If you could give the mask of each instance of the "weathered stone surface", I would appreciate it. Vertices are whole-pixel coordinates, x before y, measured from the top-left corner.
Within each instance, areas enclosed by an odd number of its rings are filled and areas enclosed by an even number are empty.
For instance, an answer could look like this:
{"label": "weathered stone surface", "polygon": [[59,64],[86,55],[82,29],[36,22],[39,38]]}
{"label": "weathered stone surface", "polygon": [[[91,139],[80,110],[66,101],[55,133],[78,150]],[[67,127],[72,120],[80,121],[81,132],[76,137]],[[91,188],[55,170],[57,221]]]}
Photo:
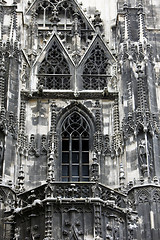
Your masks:
{"label": "weathered stone surface", "polygon": [[21,1],[1,0],[0,5],[0,235],[1,240],[15,239],[70,240],[130,239],[139,240],[151,239],[156,240],[160,239],[159,231],[160,225],[159,203],[160,197],[159,189],[160,167],[159,133],[160,87],[160,3],[155,0],[151,1],[121,0],[87,0],[82,2],[74,0],[42,0]]}

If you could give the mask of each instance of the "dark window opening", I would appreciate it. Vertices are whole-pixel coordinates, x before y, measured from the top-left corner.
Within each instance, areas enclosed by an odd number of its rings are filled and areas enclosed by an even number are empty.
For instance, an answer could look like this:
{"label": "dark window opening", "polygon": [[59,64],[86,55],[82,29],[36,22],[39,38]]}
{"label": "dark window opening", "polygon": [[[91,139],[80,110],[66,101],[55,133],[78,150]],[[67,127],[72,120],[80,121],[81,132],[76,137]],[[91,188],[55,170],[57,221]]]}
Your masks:
{"label": "dark window opening", "polygon": [[89,57],[86,61],[84,67],[82,76],[83,80],[83,88],[86,90],[100,90],[107,86],[108,82],[108,80],[110,77],[110,64],[105,52],[98,42],[95,47],[91,52],[91,53]]}
{"label": "dark window opening", "polygon": [[79,113],[75,112],[72,113],[72,114],[67,117],[63,123],[62,128],[61,140],[62,142],[62,181],[89,181],[89,126],[87,122]]}

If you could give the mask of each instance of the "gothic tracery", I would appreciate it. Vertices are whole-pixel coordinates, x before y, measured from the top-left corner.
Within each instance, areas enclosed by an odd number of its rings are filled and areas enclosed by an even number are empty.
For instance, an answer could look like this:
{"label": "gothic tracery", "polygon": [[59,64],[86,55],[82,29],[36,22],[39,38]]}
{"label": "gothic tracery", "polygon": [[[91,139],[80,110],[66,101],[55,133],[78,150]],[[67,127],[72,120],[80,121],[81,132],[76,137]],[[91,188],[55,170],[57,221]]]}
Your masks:
{"label": "gothic tracery", "polygon": [[4,240],[17,239],[65,240],[110,239],[117,240],[160,239],[160,195],[159,182],[160,176],[159,151],[159,109],[160,101],[158,97],[159,87],[158,78],[160,70],[159,24],[158,15],[160,4],[156,0],[152,6],[146,1],[129,1],[119,0],[83,1],[87,7],[86,11],[79,0],[30,0],[24,1],[0,0],[0,7],[0,239]]}

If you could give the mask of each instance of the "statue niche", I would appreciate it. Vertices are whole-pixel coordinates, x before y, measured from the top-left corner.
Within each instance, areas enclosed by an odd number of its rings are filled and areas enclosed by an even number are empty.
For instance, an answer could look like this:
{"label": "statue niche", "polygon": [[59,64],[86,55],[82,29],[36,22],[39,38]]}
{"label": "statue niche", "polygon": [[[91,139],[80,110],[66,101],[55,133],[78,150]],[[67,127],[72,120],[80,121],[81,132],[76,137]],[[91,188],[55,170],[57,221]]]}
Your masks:
{"label": "statue niche", "polygon": [[152,175],[153,171],[153,161],[152,146],[150,142],[148,141],[147,140],[147,144],[145,139],[141,139],[139,142],[139,163],[142,174],[145,177],[151,175]]}

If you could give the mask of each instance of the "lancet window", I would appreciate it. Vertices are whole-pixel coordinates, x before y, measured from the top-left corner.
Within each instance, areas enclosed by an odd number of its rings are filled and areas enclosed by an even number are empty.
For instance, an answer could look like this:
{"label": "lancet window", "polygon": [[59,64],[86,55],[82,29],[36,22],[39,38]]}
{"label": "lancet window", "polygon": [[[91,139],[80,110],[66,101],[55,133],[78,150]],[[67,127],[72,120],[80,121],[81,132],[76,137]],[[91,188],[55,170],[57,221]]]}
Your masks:
{"label": "lancet window", "polygon": [[100,90],[107,86],[108,79],[109,73],[108,73],[110,65],[109,67],[109,64],[108,59],[103,49],[98,42],[95,47],[91,52],[90,56],[89,57],[85,63],[82,77],[83,79],[83,88],[87,90]]}
{"label": "lancet window", "polygon": [[62,181],[89,181],[89,156],[90,134],[90,129],[89,125],[82,115],[75,111],[67,117],[64,121],[62,125],[61,139],[62,155]]}
{"label": "lancet window", "polygon": [[49,2],[51,1],[43,0],[45,1],[41,1],[38,5],[36,11],[36,12],[38,16],[38,23],[39,27],[49,27],[51,24],[50,19],[52,16],[52,12],[54,8],[53,3]]}
{"label": "lancet window", "polygon": [[70,79],[71,77],[69,65],[66,60],[60,49],[55,42],[54,42],[52,46],[46,55],[45,58],[41,64],[37,75],[39,80],[38,85],[38,86],[43,85],[43,88],[46,89],[58,89],[56,90],[63,89],[70,89]]}

